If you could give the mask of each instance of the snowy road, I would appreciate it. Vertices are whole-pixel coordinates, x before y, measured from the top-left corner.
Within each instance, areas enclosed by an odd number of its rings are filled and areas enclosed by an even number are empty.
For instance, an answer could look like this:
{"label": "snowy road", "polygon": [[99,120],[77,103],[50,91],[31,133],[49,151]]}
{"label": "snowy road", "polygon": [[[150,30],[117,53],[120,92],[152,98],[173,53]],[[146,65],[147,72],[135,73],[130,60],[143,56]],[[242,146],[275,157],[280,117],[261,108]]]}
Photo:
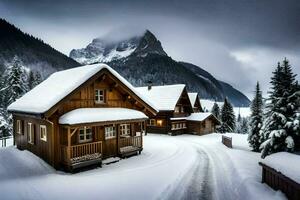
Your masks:
{"label": "snowy road", "polygon": [[[236,173],[233,164],[228,160],[233,160],[223,151],[229,151],[220,144],[220,135],[214,134],[211,136],[200,136],[185,135],[173,137],[165,135],[149,135],[144,137],[144,149],[141,155],[121,160],[115,164],[105,165],[103,167],[75,174],[68,174],[56,171],[32,154],[26,151],[20,151],[12,147],[8,148],[0,149],[0,199],[36,199],[40,200],[47,199],[51,200],[56,199],[108,199],[112,200],[117,199],[143,200],[152,199],[185,199],[189,200],[198,199],[204,200],[215,199],[222,199],[226,200],[239,199],[240,195],[248,192]],[[249,154],[254,158],[249,163],[258,168],[256,157]],[[257,180],[257,187],[261,187]]]}

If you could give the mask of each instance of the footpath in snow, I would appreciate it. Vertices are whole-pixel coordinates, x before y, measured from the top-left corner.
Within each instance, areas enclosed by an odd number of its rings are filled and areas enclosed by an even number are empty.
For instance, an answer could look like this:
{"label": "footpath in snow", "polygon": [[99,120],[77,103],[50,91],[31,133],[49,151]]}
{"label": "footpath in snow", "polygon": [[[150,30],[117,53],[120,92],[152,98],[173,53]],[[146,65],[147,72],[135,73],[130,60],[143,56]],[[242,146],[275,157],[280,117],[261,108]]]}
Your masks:
{"label": "footpath in snow", "polygon": [[9,147],[0,149],[0,189],[1,199],[100,199],[179,199],[223,199],[285,199],[284,195],[271,189],[267,186],[261,183],[261,169],[259,165],[260,155],[252,152],[247,147],[245,135],[232,134],[234,149],[229,149],[221,144],[221,134],[213,134],[202,136],[185,135],[170,137],[172,136],[150,134],[144,137],[144,149],[141,155],[122,160],[118,162],[95,169],[74,174],[70,174],[54,170],[43,161],[27,151],[20,151],[13,147]]}

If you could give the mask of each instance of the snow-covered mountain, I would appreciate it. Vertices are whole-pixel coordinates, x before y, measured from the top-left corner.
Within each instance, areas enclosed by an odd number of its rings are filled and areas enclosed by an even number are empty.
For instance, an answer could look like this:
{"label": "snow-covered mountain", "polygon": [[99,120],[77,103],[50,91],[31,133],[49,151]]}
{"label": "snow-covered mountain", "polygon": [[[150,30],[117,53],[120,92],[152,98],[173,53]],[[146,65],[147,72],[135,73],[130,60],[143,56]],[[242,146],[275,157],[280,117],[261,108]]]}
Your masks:
{"label": "snow-covered mountain", "polygon": [[149,52],[167,55],[161,48],[158,52],[157,49],[158,42],[156,42],[151,39],[155,36],[150,32],[146,31],[144,35],[140,36],[135,36],[131,38],[125,40],[119,41],[108,41],[104,39],[100,38],[95,39],[89,44],[85,48],[77,49],[73,49],[70,53],[70,57],[82,64],[89,64],[99,62],[109,62],[120,59],[125,58],[134,53],[138,53],[139,56],[146,56]]}
{"label": "snow-covered mountain", "polygon": [[245,95],[228,84],[214,78],[211,74],[197,66],[189,63],[179,62],[172,59],[164,50],[160,41],[147,29],[143,34],[126,39],[111,41],[100,38],[95,39],[85,48],[70,51],[70,57],[83,64],[87,64],[99,62],[103,62],[107,63],[111,66],[134,85],[137,86],[145,86],[150,80],[154,85],[175,84],[182,83],[187,85],[188,90],[192,92],[198,92],[202,98],[210,99],[214,99],[218,101],[223,101],[225,97],[228,97],[231,102],[236,106],[248,106],[250,101]]}

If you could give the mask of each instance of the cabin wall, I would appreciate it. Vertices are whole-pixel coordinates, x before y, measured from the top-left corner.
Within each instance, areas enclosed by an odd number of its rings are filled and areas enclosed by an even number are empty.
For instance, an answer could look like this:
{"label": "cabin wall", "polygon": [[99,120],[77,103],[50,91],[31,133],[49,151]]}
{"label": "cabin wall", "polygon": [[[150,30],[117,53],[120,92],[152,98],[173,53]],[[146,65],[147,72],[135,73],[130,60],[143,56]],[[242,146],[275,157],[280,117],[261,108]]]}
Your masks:
{"label": "cabin wall", "polygon": [[209,118],[205,120],[200,122],[196,121],[188,121],[188,132],[193,134],[202,135],[203,135],[215,132],[216,122],[210,118]]}
{"label": "cabin wall", "polygon": [[[13,134],[15,139],[15,143],[18,149],[23,150],[27,150],[42,158],[44,160],[51,165],[54,166],[53,140],[53,127],[51,123],[45,120],[40,119],[32,117],[19,115],[13,115]],[[34,140],[33,144],[29,143],[28,140],[28,129],[27,125],[28,123],[32,123],[32,125]],[[41,140],[40,137],[40,125],[44,125],[46,126],[47,134],[47,140],[45,141]],[[17,133],[17,120],[21,121],[22,130],[21,128],[21,134]]]}

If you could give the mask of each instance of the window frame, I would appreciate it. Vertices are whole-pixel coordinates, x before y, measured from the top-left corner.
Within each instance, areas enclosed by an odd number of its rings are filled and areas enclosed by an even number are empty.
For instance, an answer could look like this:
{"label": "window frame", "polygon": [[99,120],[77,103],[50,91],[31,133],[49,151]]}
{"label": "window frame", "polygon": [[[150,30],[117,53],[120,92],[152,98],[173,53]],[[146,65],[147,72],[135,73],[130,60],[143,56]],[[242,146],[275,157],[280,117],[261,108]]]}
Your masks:
{"label": "window frame", "polygon": [[[40,140],[45,141],[43,142],[47,142],[47,129],[46,125],[40,125]],[[42,137],[42,130],[43,128],[45,132],[44,133],[44,137]]]}
{"label": "window frame", "polygon": [[[33,145],[34,143],[34,135],[33,124],[30,122],[28,122],[27,125],[27,139],[28,143]],[[30,132],[29,130],[30,128]]]}
{"label": "window frame", "polygon": [[125,136],[130,136],[131,134],[131,124],[120,124],[119,128],[120,130],[120,136],[127,137]]}
{"label": "window frame", "polygon": [[[116,126],[114,125],[110,125],[112,126],[105,126],[105,130],[104,131],[105,135],[105,139],[111,139],[116,138],[116,134],[117,136],[116,131]],[[109,129],[111,130],[108,130]]]}
{"label": "window frame", "polygon": [[[81,143],[85,143],[93,141],[93,134],[92,127],[86,126],[79,128],[78,138],[78,142]],[[81,139],[81,131],[83,131],[83,138],[85,139]],[[88,132],[87,134],[87,130],[90,130],[89,134]],[[89,137],[91,138],[87,138],[87,135],[91,136]]]}
{"label": "window frame", "polygon": [[16,120],[16,123],[17,127],[15,128],[17,128],[16,132],[19,134],[22,134],[22,120]]}
{"label": "window frame", "polygon": [[152,126],[156,126],[156,120],[154,119],[150,119],[149,122],[149,124],[147,125]]}
{"label": "window frame", "polygon": [[174,112],[176,113],[180,113],[181,109],[180,110],[180,106],[175,106]]}
{"label": "window frame", "polygon": [[[95,89],[95,103],[98,104],[103,104],[106,102],[105,95],[106,97],[105,93],[105,89]],[[99,93],[103,92],[102,93],[102,94]],[[102,97],[102,101],[101,99]]]}

